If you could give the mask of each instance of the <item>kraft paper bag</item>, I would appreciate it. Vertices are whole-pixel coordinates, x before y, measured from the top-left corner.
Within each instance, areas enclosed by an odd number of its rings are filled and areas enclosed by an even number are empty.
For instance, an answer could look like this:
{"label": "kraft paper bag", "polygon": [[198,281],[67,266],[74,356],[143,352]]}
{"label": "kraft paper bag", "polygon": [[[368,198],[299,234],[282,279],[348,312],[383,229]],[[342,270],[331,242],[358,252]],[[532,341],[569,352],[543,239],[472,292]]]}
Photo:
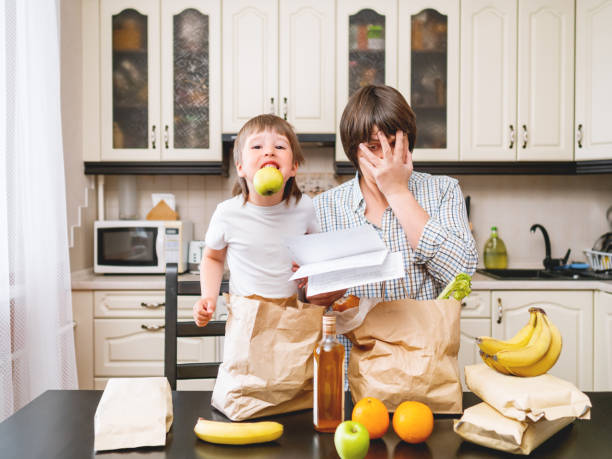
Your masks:
{"label": "kraft paper bag", "polygon": [[323,307],[301,302],[295,297],[280,299],[267,299],[256,296],[243,297],[227,295],[226,300],[228,309],[223,360],[218,373],[212,396],[212,406],[232,420],[236,421],[311,408],[313,403],[313,352],[321,337]]}
{"label": "kraft paper bag", "polygon": [[486,403],[482,402],[465,410],[460,420],[454,420],[454,431],[464,439],[483,446],[515,454],[527,455],[541,444],[566,426],[574,421],[576,417],[562,417],[552,421],[541,419],[537,422],[529,421],[518,421],[504,416]]}
{"label": "kraft paper bag", "polygon": [[349,359],[348,380],[353,400],[357,401],[364,397],[374,397],[380,399],[390,411],[394,411],[401,402],[408,400],[420,401],[428,405],[434,413],[460,413],[462,409],[462,392],[457,359],[460,341],[460,303],[454,299],[444,300],[420,300],[404,299],[392,301],[379,302],[369,311],[360,325],[346,334],[353,344]]}
{"label": "kraft paper bag", "polygon": [[572,383],[549,374],[532,377],[520,377],[501,374],[484,364],[469,365],[464,368],[466,386],[484,401],[507,417],[521,421],[527,420],[536,421],[542,418],[549,420],[554,420],[567,417],[576,417],[580,419],[590,419],[591,402],[588,396],[582,392]]}
{"label": "kraft paper bag", "polygon": [[165,445],[166,441],[166,435],[170,428],[173,420],[172,398],[170,385],[165,377],[151,377],[149,378],[112,378],[108,382],[97,407],[94,418],[94,450],[97,451]]}

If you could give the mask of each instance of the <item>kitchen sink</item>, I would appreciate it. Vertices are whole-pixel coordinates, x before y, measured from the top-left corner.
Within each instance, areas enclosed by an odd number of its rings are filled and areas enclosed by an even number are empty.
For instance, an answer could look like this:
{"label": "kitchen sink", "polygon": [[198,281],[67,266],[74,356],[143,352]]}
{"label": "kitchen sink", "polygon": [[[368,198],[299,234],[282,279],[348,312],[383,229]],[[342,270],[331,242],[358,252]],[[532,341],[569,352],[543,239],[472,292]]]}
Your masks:
{"label": "kitchen sink", "polygon": [[511,280],[548,280],[564,278],[565,277],[558,277],[554,274],[541,269],[479,269],[476,271],[496,279]]}
{"label": "kitchen sink", "polygon": [[591,270],[561,269],[550,271],[542,269],[477,269],[478,272],[498,280],[612,280],[612,271],[599,272],[595,272]]}

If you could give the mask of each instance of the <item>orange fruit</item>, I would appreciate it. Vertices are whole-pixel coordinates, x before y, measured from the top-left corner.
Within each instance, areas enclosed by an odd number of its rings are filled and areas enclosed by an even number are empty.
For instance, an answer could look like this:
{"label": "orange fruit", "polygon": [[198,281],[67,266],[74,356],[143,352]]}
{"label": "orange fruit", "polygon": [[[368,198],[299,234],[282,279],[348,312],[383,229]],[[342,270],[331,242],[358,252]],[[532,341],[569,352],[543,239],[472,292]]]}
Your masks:
{"label": "orange fruit", "polygon": [[398,406],[393,416],[392,425],[397,435],[406,442],[414,444],[424,442],[429,437],[433,430],[434,421],[433,414],[429,407],[421,402],[413,401],[405,401]]}
{"label": "orange fruit", "polygon": [[388,429],[389,423],[389,414],[387,409],[383,403],[378,399],[371,397],[367,397],[360,400],[354,407],[352,414],[352,421],[356,421],[362,423],[368,431],[370,439],[377,439],[382,437]]}

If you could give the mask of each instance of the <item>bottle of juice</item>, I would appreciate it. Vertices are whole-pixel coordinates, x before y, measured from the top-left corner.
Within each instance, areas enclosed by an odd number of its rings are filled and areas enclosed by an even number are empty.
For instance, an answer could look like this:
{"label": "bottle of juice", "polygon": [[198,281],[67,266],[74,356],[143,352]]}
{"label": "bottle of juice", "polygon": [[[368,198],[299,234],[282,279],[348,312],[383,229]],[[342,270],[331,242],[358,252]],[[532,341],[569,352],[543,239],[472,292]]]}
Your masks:
{"label": "bottle of juice", "polygon": [[504,242],[499,237],[497,233],[497,227],[493,226],[491,229],[491,235],[487,241],[484,248],[484,264],[487,269],[507,269],[507,251]]}
{"label": "bottle of juice", "polygon": [[313,421],[315,430],[322,432],[335,432],[336,427],[344,420],[344,347],[336,338],[336,317],[331,315],[323,315],[323,338],[314,350],[314,378],[313,387],[314,391],[313,410]]}

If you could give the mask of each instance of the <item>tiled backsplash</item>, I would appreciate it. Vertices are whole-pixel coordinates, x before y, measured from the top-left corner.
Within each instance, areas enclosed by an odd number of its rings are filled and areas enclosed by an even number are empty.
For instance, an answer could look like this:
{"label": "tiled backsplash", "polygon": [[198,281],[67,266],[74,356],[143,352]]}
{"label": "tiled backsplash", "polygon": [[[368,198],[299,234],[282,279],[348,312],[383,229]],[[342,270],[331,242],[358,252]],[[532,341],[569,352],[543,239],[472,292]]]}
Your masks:
{"label": "tiled backsplash", "polygon": [[[236,180],[235,167],[230,165],[230,178],[215,176],[165,176],[161,175],[145,176],[137,176],[139,199],[139,217],[144,219],[152,206],[152,193],[171,193],[175,195],[177,210],[181,219],[194,222],[194,239],[204,239],[208,223],[218,203],[232,196],[232,190]],[[333,148],[312,148],[306,147],[303,151],[306,161],[300,168],[296,179],[302,190],[311,195],[330,188],[352,177],[334,177],[333,170]],[[108,176],[105,181],[105,219],[119,219],[118,184],[118,176]]]}
{"label": "tiled backsplash", "polygon": [[[573,250],[570,259],[584,261],[583,249],[590,248],[598,236],[609,230],[604,213],[612,203],[612,175],[605,174],[582,176],[458,176],[464,195],[471,195],[472,221],[476,240],[480,253],[489,234],[489,227],[496,225],[508,249],[510,266],[538,266],[544,256],[544,245],[541,233],[532,234],[528,231],[532,223],[540,223],[546,227],[550,235],[553,257],[561,257],[569,247]],[[138,176],[140,218],[144,218],[152,206],[151,193],[169,192],[175,195],[180,218],[194,222],[194,238],[203,239],[211,216],[217,204],[230,197],[235,180],[235,171],[232,165],[229,179],[216,176]],[[305,148],[306,163],[298,171],[298,183],[311,189],[326,188],[350,179],[348,176],[333,178],[333,150],[329,148]],[[117,219],[119,212],[116,175],[106,178],[106,219]]]}

